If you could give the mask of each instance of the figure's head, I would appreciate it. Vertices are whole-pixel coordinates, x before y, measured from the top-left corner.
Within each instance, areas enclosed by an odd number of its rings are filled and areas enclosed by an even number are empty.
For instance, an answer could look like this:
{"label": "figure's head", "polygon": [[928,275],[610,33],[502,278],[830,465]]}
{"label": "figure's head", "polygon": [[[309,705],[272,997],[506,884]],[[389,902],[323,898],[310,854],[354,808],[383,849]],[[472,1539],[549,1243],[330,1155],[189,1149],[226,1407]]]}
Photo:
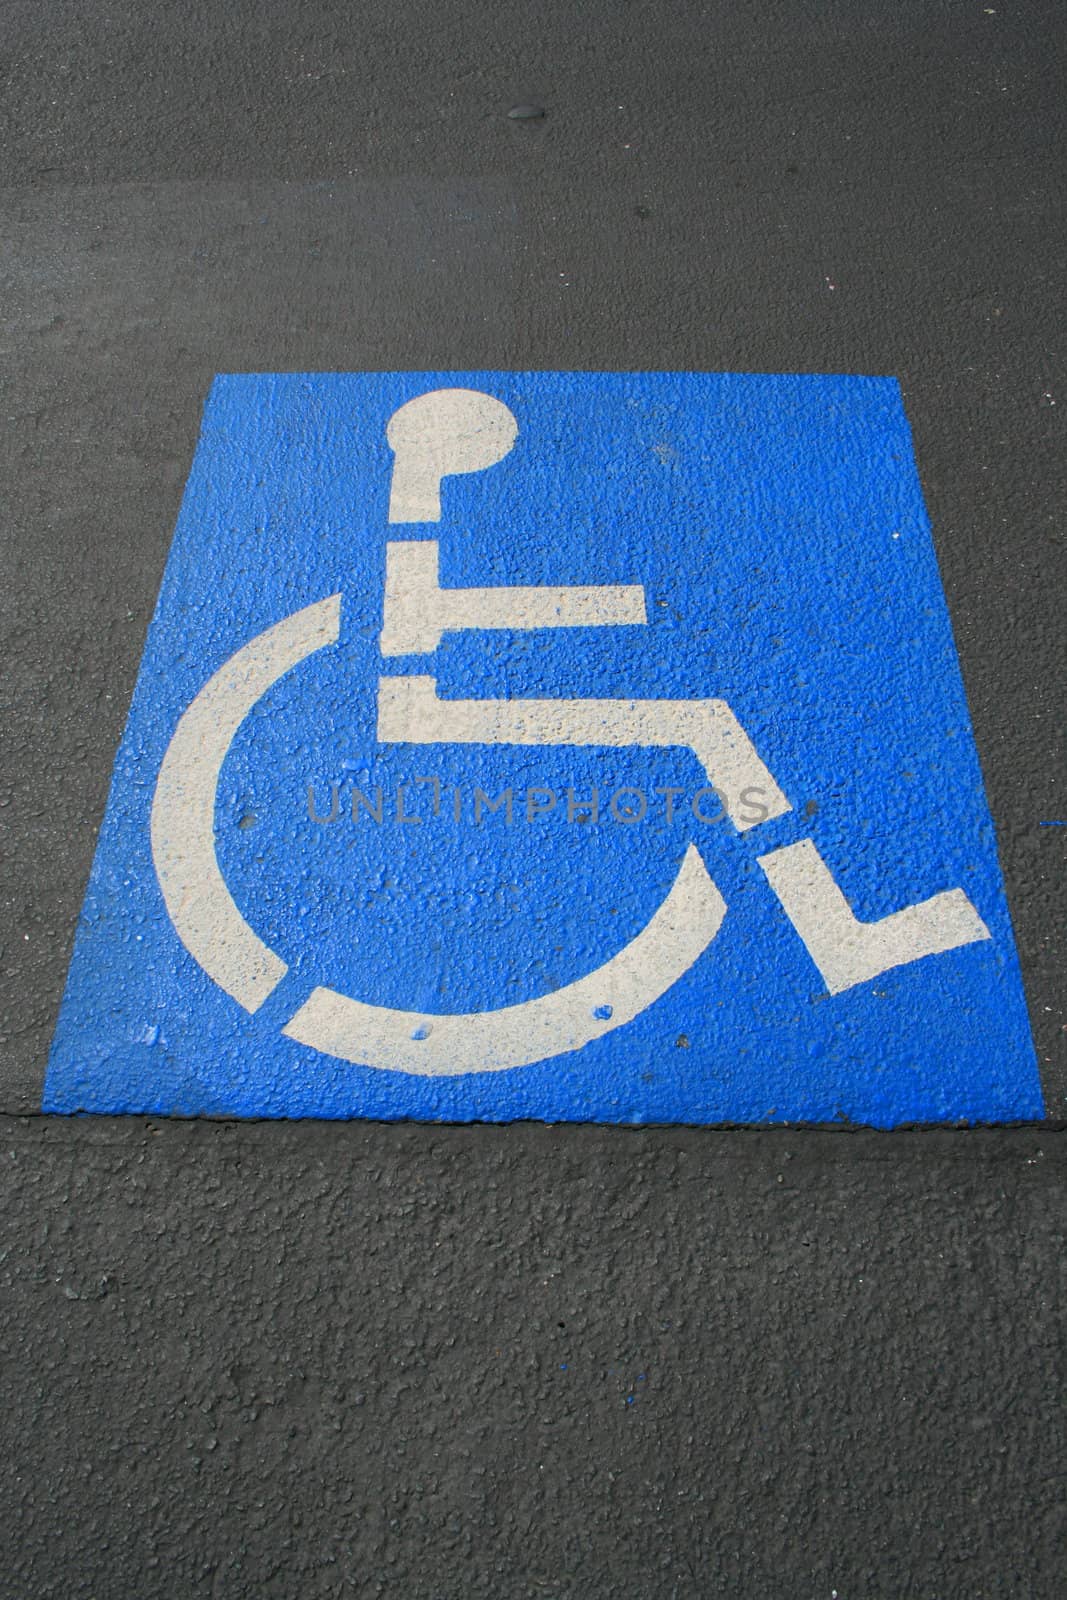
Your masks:
{"label": "figure's head", "polygon": [[435,522],[440,519],[440,482],[443,477],[485,470],[503,459],[510,451],[518,434],[518,424],[509,407],[490,395],[470,389],[452,388],[430,391],[407,402],[394,413],[387,424],[386,437],[395,455],[389,507],[389,523]]}

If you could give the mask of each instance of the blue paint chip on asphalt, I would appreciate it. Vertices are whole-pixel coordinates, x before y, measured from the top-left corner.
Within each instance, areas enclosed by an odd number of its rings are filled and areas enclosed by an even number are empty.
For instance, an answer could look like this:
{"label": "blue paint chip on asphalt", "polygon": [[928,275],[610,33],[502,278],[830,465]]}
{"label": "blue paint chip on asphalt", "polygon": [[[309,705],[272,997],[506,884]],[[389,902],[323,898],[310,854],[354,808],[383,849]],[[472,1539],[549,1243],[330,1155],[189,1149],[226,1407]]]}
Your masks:
{"label": "blue paint chip on asphalt", "polygon": [[46,1077],[45,1111],[651,1123],[1004,1121],[1043,1115],[1040,1086],[994,838],[899,388],[893,379],[718,374],[398,373],[219,377],[213,386],[115,772]]}

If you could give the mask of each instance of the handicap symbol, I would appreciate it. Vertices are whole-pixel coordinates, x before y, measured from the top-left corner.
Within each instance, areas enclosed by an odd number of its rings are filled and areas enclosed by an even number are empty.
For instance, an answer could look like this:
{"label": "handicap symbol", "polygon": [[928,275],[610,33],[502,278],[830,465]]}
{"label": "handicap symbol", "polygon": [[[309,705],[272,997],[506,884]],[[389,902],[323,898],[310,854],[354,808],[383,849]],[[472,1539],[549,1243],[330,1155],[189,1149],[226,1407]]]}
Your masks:
{"label": "handicap symbol", "polygon": [[[281,1029],[285,1037],[354,1064],[430,1077],[510,1069],[571,1052],[634,1019],[674,985],[712,945],[728,909],[695,844],[689,844],[670,892],[638,934],[599,968],[542,997],[477,1013],[428,1014],[375,1005],[325,986],[316,987]],[[215,847],[216,796],[223,763],[245,718],[278,680],[319,651],[339,643],[343,598],[338,592],[298,610],[243,644],[207,682],[180,718],[161,765],[151,810],[151,853],[168,914],[183,945],[210,978],[248,1012],[254,1014],[285,976],[288,965],[261,940],[239,911],[220,870]],[[385,668],[377,686],[377,736],[379,743],[687,748],[696,757],[740,834],[793,809],[724,699],[440,699],[433,675]],[[644,586],[637,584],[554,587],[441,588],[438,540],[388,540],[380,649],[383,661],[433,655],[445,632],[647,625]],[[833,996],[893,968],[991,936],[968,897],[957,887],[868,923],[858,920],[813,841],[803,839],[757,856],[758,864]],[[509,454],[519,434],[517,419],[504,403],[479,391],[447,387],[413,398],[392,415],[385,434],[394,456],[388,518],[390,526],[439,522],[442,478],[488,470]],[[736,799],[747,787],[762,790],[766,816],[751,821]]]}

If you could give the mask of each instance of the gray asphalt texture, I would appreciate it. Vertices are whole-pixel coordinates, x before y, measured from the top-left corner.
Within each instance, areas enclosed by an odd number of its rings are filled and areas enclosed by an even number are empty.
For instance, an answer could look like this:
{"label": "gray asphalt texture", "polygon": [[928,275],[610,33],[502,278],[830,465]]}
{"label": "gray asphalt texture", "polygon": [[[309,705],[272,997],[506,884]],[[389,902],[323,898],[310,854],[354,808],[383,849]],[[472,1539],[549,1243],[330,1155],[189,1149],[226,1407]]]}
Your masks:
{"label": "gray asphalt texture", "polygon": [[[434,5],[20,3],[4,6],[0,140],[0,308],[4,325],[0,622],[4,647],[0,1003],[4,1423],[2,1596],[391,1596],[411,1600],[516,1596],[1059,1600],[1064,1556],[1062,1122],[1067,1081],[1067,842],[1064,762],[1063,277],[1064,14],[1056,0],[692,4]],[[455,367],[673,368],[890,373],[901,378],[1001,849],[1051,1119],[1043,1129],[902,1134],[148,1123],[141,1119],[51,1121],[33,1115],[107,786],[210,380],[216,371]],[[543,105],[543,119],[509,120],[518,103]]]}

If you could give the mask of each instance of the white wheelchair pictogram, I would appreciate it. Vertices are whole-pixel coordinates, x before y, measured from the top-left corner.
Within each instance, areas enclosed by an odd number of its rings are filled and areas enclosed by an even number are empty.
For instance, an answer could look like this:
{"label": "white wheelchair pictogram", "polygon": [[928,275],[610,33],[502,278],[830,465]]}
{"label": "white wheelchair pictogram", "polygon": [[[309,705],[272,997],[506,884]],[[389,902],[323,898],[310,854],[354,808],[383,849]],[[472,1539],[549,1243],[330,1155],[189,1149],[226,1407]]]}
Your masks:
{"label": "white wheelchair pictogram", "polygon": [[[315,988],[281,1030],[288,1038],[354,1064],[428,1077],[517,1068],[574,1050],[634,1019],[676,983],[714,941],[727,908],[695,844],[689,845],[668,894],[642,930],[604,965],[555,991],[525,1002],[483,1012],[432,1014],[374,1005],[325,986]],[[183,945],[209,977],[249,1013],[256,1012],[285,976],[288,964],[262,941],[238,909],[219,867],[215,843],[216,796],[223,763],[246,716],[281,677],[340,638],[342,595],[334,594],[293,613],[244,644],[205,684],[179,720],[159,771],[151,813],[151,853],[168,914]],[[792,808],[725,700],[439,699],[434,676],[399,670],[378,678],[377,733],[379,743],[687,748],[696,757],[739,833],[789,812]],[[813,841],[801,840],[758,856],[759,866],[833,995],[900,965],[990,937],[978,913],[962,889],[950,889],[870,923],[857,920]],[[433,654],[446,631],[648,625],[643,586],[440,588],[437,540],[388,540],[380,649],[384,661]],[[428,392],[401,406],[386,428],[394,458],[389,507],[389,525],[436,523],[441,518],[440,483],[445,476],[486,471],[510,453],[520,430],[511,409],[488,394],[452,387]],[[752,822],[737,799],[747,789],[761,790],[766,816]]]}

